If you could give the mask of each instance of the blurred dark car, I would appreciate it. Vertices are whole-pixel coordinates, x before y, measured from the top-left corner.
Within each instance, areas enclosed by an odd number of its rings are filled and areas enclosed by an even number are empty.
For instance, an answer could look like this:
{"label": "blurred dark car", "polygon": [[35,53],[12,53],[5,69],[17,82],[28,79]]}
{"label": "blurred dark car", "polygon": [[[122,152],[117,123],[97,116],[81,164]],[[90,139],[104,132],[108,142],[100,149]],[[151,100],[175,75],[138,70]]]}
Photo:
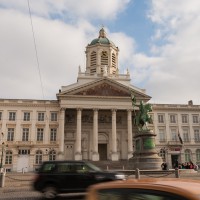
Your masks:
{"label": "blurred dark car", "polygon": [[145,179],[130,179],[122,181],[115,181],[107,183],[101,184],[101,183],[90,186],[88,189],[85,200],[200,200],[200,181],[198,180],[185,179],[173,178],[147,178]]}
{"label": "blurred dark car", "polygon": [[90,185],[102,182],[106,182],[115,180],[119,180],[125,179],[125,175],[120,173],[114,172],[103,171],[99,168],[92,164],[88,162],[82,161],[45,161],[41,166],[38,171],[34,180],[33,185],[34,189],[43,193],[44,197],[47,199],[52,199],[56,197],[60,193],[69,193],[86,192],[86,190]]}

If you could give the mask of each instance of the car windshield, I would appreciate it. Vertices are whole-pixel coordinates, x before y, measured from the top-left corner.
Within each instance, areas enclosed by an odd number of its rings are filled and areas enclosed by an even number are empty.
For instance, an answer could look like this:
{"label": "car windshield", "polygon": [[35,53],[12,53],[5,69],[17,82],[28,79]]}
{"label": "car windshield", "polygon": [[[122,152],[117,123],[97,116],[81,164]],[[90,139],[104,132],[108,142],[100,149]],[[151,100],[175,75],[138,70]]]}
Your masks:
{"label": "car windshield", "polygon": [[102,171],[102,169],[100,169],[100,168],[96,166],[91,163],[88,163],[86,164],[91,171]]}

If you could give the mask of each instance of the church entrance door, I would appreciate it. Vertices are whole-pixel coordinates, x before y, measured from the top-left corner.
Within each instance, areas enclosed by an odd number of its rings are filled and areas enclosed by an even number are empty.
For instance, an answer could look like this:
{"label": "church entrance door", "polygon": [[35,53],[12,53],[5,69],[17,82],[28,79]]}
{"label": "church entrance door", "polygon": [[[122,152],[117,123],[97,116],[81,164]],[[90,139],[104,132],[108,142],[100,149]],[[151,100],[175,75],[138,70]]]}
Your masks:
{"label": "church entrance door", "polygon": [[107,144],[98,144],[99,159],[100,160],[107,160]]}

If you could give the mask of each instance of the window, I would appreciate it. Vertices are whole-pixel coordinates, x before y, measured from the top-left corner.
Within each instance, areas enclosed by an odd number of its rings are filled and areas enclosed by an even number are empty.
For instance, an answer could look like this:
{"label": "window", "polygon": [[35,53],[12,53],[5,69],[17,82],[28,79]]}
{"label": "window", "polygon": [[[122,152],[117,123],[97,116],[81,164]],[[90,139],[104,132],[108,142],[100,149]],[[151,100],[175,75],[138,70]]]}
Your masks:
{"label": "window", "polygon": [[182,115],[182,123],[188,123],[188,115]]}
{"label": "window", "polygon": [[198,115],[194,115],[192,116],[193,120],[193,123],[199,123],[199,116]]}
{"label": "window", "polygon": [[38,121],[44,121],[44,114],[45,113],[42,112],[38,113]]}
{"label": "window", "polygon": [[56,141],[57,129],[55,128],[51,128],[50,133],[50,141]]}
{"label": "window", "polygon": [[13,141],[14,139],[14,128],[8,128],[7,139],[7,141]]}
{"label": "window", "polygon": [[183,141],[185,142],[189,142],[189,136],[188,129],[183,129]]}
{"label": "window", "polygon": [[172,141],[177,141],[177,134],[176,129],[171,129],[171,137]]}
{"label": "window", "polygon": [[44,129],[42,128],[37,128],[37,141],[43,141],[43,137]]}
{"label": "window", "polygon": [[14,112],[9,112],[9,121],[15,121],[16,117],[16,113]]}
{"label": "window", "polygon": [[12,164],[12,151],[6,151],[5,164]]}
{"label": "window", "polygon": [[96,65],[96,52],[92,51],[94,52],[91,53],[90,62],[91,67],[95,67]]}
{"label": "window", "polygon": [[23,155],[29,155],[30,154],[30,150],[28,149],[20,149],[18,152],[18,154]]}
{"label": "window", "polygon": [[38,164],[42,164],[42,151],[41,150],[37,150],[36,152],[35,163]]}
{"label": "window", "polygon": [[24,112],[24,119],[22,120],[26,121],[30,121],[30,112]]}
{"label": "window", "polygon": [[165,140],[165,134],[164,129],[159,129],[159,138],[160,142],[166,141]]}
{"label": "window", "polygon": [[190,162],[191,160],[191,151],[188,149],[186,149],[185,152],[185,162]]}
{"label": "window", "polygon": [[29,128],[23,128],[22,137],[22,141],[28,141],[29,137]]}
{"label": "window", "polygon": [[2,112],[0,112],[0,122],[2,119]]}
{"label": "window", "polygon": [[164,149],[160,149],[160,151],[159,155],[163,160],[164,162],[166,160],[166,156],[165,153],[166,155],[166,150]]}
{"label": "window", "polygon": [[200,142],[200,138],[199,129],[194,129],[194,138],[195,142]]}
{"label": "window", "polygon": [[108,53],[106,51],[102,51],[101,56],[101,67],[106,65],[107,67],[108,65]]}
{"label": "window", "polygon": [[90,74],[95,74],[96,72],[96,63],[97,59],[96,52],[93,51],[91,54],[90,59],[90,66],[91,66],[90,70]]}
{"label": "window", "polygon": [[49,153],[49,159],[50,161],[55,160],[56,160],[56,154],[55,150],[51,150]]}
{"label": "window", "polygon": [[51,121],[57,121],[57,113],[56,112],[52,112],[51,115]]}
{"label": "window", "polygon": [[176,123],[176,116],[174,115],[170,115],[170,123]]}
{"label": "window", "polygon": [[116,68],[116,57],[114,53],[112,53],[112,67],[115,68]]}
{"label": "window", "polygon": [[200,149],[197,149],[196,152],[196,161],[200,161]]}
{"label": "window", "polygon": [[162,114],[158,114],[158,123],[164,123],[164,115]]}

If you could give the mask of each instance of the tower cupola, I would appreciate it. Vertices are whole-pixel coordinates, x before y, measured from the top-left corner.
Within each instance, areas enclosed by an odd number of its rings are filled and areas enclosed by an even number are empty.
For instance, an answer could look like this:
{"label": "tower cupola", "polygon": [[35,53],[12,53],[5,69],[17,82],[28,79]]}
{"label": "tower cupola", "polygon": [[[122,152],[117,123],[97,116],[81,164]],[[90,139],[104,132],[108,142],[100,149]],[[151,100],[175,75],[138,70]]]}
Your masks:
{"label": "tower cupola", "polygon": [[105,31],[102,27],[99,32],[99,37],[95,39],[92,40],[90,44],[87,45],[86,50],[86,72],[90,74],[91,75],[111,75],[116,74],[118,71],[118,54],[119,50],[112,41],[108,39]]}

